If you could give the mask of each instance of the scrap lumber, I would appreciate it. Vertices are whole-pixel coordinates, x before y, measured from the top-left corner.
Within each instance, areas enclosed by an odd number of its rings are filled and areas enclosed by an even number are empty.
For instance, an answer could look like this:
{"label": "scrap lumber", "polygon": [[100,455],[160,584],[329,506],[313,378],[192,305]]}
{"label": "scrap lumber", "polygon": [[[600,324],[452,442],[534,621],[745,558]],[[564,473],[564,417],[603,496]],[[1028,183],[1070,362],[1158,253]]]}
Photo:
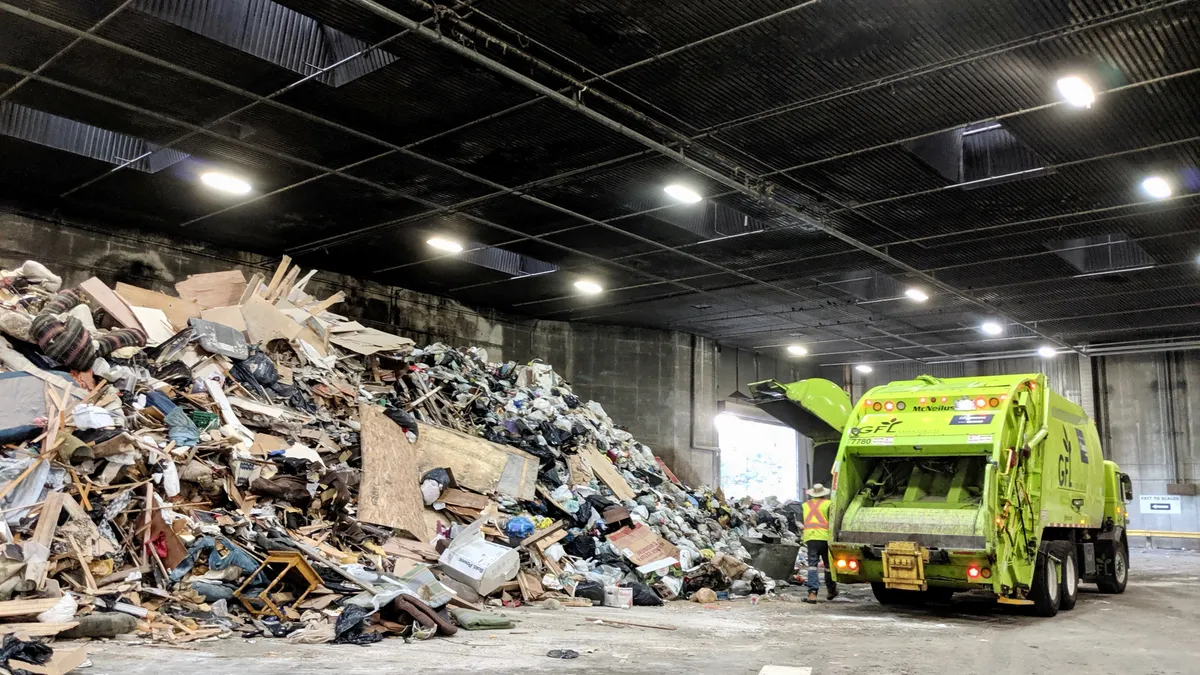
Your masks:
{"label": "scrap lumber", "polygon": [[579,454],[587,460],[589,466],[595,474],[597,478],[611,489],[616,497],[623,502],[632,500],[636,497],[636,493],[625,479],[607,457],[603,455],[594,447],[590,445],[584,445],[579,448]]}
{"label": "scrap lumber", "polygon": [[187,326],[189,319],[201,317],[201,307],[194,302],[124,283],[117,283],[115,289],[117,295],[133,306],[158,309],[162,311],[176,331],[181,330]]}
{"label": "scrap lumber", "polygon": [[77,621],[57,623],[42,622],[26,623],[6,623],[0,624],[0,634],[20,633],[32,637],[42,637],[53,636],[77,626]]}
{"label": "scrap lumber", "polygon": [[264,276],[259,273],[255,273],[251,278],[238,302],[235,304],[244,304],[251,297],[259,294],[259,291],[264,280]]}
{"label": "scrap lumber", "polygon": [[0,602],[0,618],[7,618],[27,616],[35,616],[54,607],[59,602],[60,598],[42,598],[44,599],[20,600],[12,600]]}
{"label": "scrap lumber", "polygon": [[175,284],[175,288],[181,298],[195,302],[202,310],[238,304],[246,288],[247,283],[244,275],[239,269],[219,272],[191,275],[185,280]]}
{"label": "scrap lumber", "polygon": [[345,301],[345,294],[341,291],[339,291],[307,310],[314,315],[318,315],[326,310],[333,305]]}
{"label": "scrap lumber", "polygon": [[585,620],[593,623],[620,626],[640,627],[672,631],[677,630],[676,626],[667,624],[653,624],[641,622],[628,621],[608,618],[592,617],[585,617]]}
{"label": "scrap lumber", "polygon": [[303,328],[263,298],[254,296],[241,306],[249,341],[253,343],[266,343],[276,339],[292,340],[300,334]]}
{"label": "scrap lumber", "polygon": [[564,530],[565,522],[560,520],[555,522],[548,527],[528,537],[521,541],[520,547],[526,548],[554,533]]}
{"label": "scrap lumber", "polygon": [[79,288],[100,305],[115,322],[125,328],[143,328],[126,302],[111,289],[95,276],[80,284]]}
{"label": "scrap lumber", "polygon": [[291,263],[291,256],[284,255],[281,260],[280,264],[277,268],[266,291],[265,297],[269,299],[272,297],[284,278]]}
{"label": "scrap lumber", "polygon": [[433,468],[450,468],[460,486],[481,493],[497,492],[520,499],[531,500],[535,498],[539,460],[532,455],[512,447],[493,443],[483,438],[425,423],[421,428],[417,442],[411,445],[417,459],[418,476]]}
{"label": "scrap lumber", "polygon": [[41,589],[45,587],[50,549],[58,524],[65,497],[62,492],[50,492],[43,503],[33,537],[24,544],[26,562],[25,579],[33,583],[36,588]]}
{"label": "scrap lumber", "polygon": [[240,306],[234,305],[229,306],[206,309],[200,312],[200,318],[207,321],[228,326],[236,330],[245,332],[247,328],[245,320],[242,314],[242,310]]}
{"label": "scrap lumber", "polygon": [[420,476],[422,471],[418,469],[417,456],[400,426],[387,417],[379,406],[363,403],[360,408],[361,440],[363,469],[359,498],[359,518],[364,521],[405,530],[419,539],[427,539],[431,534],[427,530],[423,514],[425,507],[420,488]]}

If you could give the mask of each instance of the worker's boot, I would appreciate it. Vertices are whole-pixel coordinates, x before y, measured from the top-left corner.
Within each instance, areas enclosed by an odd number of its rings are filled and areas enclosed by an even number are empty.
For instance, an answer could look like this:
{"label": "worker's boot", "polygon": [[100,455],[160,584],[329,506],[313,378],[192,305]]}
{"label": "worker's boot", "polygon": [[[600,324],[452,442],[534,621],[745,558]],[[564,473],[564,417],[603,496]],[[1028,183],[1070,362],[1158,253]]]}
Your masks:
{"label": "worker's boot", "polygon": [[805,602],[810,604],[814,604],[818,602],[818,593],[814,591],[810,591],[804,601]]}
{"label": "worker's boot", "polygon": [[827,599],[832,601],[834,599],[840,594],[838,590],[835,585],[834,587],[827,587]]}

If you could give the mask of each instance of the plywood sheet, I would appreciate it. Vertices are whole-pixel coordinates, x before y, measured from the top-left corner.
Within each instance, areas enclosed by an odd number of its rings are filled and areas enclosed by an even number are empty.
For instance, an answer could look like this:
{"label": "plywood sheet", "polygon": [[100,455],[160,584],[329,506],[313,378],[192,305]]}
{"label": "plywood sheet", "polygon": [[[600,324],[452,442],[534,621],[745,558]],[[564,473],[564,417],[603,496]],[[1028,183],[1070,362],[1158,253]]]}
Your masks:
{"label": "plywood sheet", "polygon": [[450,468],[459,486],[482,493],[496,492],[521,499],[535,499],[538,462],[537,458],[518,449],[493,443],[485,439],[429,424],[419,426],[419,440],[414,444],[420,473],[439,467]]}
{"label": "plywood sheet", "polygon": [[188,326],[188,319],[201,317],[201,309],[196,303],[143,288],[123,283],[117,283],[115,289],[117,294],[131,305],[142,307],[159,309],[165,314],[176,332]]}
{"label": "plywood sheet", "polygon": [[235,305],[233,306],[220,307],[202,310],[199,315],[204,320],[228,326],[236,330],[246,332],[246,323],[240,306]]}
{"label": "plywood sheet", "polygon": [[94,300],[97,304],[101,306],[116,323],[126,328],[141,328],[140,323],[127,304],[111,289],[95,276],[80,284],[79,288]]}
{"label": "plywood sheet", "polygon": [[178,282],[175,287],[181,298],[193,301],[202,309],[231,306],[238,304],[247,286],[244,274],[239,270],[232,270],[188,276],[187,280]]}
{"label": "plywood sheet", "polygon": [[610,488],[618,499],[622,501],[632,500],[636,497],[636,493],[630,486],[617,469],[608,459],[592,446],[581,446],[578,454],[586,460],[598,479]]}
{"label": "plywood sheet", "polygon": [[242,313],[245,321],[248,338],[251,343],[265,343],[275,339],[282,339],[291,340],[301,333],[302,327],[264,299],[254,295],[242,307]]}
{"label": "plywood sheet", "polygon": [[362,483],[360,488],[358,518],[364,521],[405,530],[422,541],[432,536],[424,518],[425,507],[419,484],[421,473],[417,466],[417,455],[400,426],[387,417],[379,406],[363,403],[360,407],[362,462]]}
{"label": "plywood sheet", "polygon": [[171,339],[177,331],[163,311],[155,308],[132,306],[131,309],[143,327],[147,335],[147,346],[155,347]]}

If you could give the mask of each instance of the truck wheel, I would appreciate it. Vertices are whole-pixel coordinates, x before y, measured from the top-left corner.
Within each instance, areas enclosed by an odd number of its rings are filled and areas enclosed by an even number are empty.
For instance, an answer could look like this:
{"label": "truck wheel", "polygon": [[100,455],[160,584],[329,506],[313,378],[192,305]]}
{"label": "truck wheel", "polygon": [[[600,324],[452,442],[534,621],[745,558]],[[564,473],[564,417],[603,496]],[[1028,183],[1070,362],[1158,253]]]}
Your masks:
{"label": "truck wheel", "polygon": [[875,597],[880,604],[887,605],[919,606],[924,604],[927,599],[925,592],[915,591],[910,591],[887,588],[883,582],[872,582],[872,590]]}
{"label": "truck wheel", "polygon": [[1030,591],[1028,598],[1034,602],[1033,613],[1038,616],[1047,617],[1054,617],[1059,610],[1061,598],[1061,574],[1059,566],[1052,560],[1049,554],[1055,549],[1051,543],[1044,543],[1036,558],[1034,573]]}
{"label": "truck wheel", "polygon": [[1101,569],[1096,581],[1098,587],[1101,592],[1115,594],[1123,593],[1126,589],[1128,578],[1128,549],[1125,541],[1120,541],[1106,546],[1106,550],[1101,557]]}
{"label": "truck wheel", "polygon": [[1060,609],[1065,611],[1073,609],[1077,602],[1079,583],[1079,576],[1077,558],[1074,545],[1070,542],[1063,542],[1059,545],[1057,554],[1061,562],[1061,586]]}

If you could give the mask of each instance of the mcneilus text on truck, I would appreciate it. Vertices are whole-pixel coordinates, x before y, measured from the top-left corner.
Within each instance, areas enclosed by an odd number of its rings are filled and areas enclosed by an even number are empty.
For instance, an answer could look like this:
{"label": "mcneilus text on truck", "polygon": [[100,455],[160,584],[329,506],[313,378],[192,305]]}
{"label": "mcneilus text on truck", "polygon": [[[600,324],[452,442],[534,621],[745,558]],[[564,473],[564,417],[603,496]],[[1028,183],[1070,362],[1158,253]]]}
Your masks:
{"label": "mcneilus text on truck", "polygon": [[1096,429],[1081,407],[1050,389],[1042,373],[945,379],[926,377],[874,387],[854,406],[841,387],[819,378],[788,384],[769,381],[751,384],[756,405],[813,438],[819,460],[823,441],[827,452],[838,442],[830,473],[833,488],[831,562],[840,583],[870,583],[877,599],[885,605],[947,601],[954,592],[988,589],[1001,603],[1027,606],[1037,615],[1050,617],[1075,605],[1080,582],[1095,583],[1103,593],[1123,593],[1128,579],[1127,505],[1133,495],[1129,478],[1103,457]]}

